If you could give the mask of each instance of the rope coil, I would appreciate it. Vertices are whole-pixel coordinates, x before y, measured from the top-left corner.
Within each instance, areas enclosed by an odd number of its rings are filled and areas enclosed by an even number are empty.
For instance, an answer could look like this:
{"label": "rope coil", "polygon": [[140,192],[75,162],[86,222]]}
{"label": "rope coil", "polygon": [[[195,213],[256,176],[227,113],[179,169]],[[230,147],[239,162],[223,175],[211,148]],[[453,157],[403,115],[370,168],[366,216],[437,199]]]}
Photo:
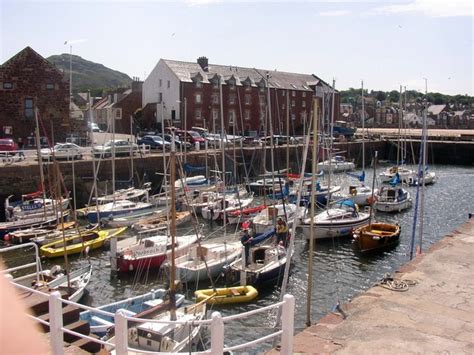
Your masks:
{"label": "rope coil", "polygon": [[413,286],[417,284],[417,281],[408,279],[398,280],[394,279],[394,277],[388,273],[386,273],[382,279],[382,280],[375,284],[375,286],[379,286],[388,289],[392,291],[400,292],[404,292],[408,291],[409,287],[409,286]]}

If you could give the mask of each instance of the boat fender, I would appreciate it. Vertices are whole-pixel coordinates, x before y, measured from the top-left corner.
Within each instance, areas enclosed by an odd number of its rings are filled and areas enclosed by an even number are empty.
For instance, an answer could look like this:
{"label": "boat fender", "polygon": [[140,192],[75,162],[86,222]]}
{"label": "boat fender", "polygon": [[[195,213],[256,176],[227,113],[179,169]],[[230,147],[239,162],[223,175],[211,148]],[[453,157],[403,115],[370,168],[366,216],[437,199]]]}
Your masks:
{"label": "boat fender", "polygon": [[130,328],[130,337],[132,341],[137,342],[138,340],[138,332],[136,328],[132,328],[131,330]]}
{"label": "boat fender", "polygon": [[[3,239],[5,240],[3,241],[8,241],[6,242],[10,241],[10,235],[9,234],[5,234]],[[21,244],[21,241],[20,242]]]}

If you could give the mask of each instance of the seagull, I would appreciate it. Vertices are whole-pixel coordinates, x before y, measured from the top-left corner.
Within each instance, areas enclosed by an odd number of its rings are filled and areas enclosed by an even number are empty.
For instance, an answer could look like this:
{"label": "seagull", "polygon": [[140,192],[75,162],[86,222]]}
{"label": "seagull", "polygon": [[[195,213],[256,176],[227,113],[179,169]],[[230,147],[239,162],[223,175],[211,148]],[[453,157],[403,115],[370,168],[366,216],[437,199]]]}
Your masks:
{"label": "seagull", "polygon": [[400,28],[402,28],[402,26],[400,25],[397,26]]}
{"label": "seagull", "polygon": [[171,36],[173,37],[175,34],[176,33],[172,33]]}

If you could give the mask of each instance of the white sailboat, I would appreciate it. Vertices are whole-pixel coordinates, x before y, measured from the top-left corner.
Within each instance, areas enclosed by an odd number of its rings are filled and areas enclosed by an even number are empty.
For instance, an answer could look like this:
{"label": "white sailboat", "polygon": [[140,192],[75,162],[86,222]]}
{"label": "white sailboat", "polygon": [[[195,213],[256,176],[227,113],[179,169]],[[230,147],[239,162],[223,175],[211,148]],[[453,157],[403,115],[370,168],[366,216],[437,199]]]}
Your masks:
{"label": "white sailboat", "polygon": [[382,186],[376,198],[375,206],[376,210],[384,212],[398,212],[412,207],[412,199],[410,193],[406,190],[403,187],[399,186],[400,180],[397,175],[396,175],[393,181],[390,186]]}

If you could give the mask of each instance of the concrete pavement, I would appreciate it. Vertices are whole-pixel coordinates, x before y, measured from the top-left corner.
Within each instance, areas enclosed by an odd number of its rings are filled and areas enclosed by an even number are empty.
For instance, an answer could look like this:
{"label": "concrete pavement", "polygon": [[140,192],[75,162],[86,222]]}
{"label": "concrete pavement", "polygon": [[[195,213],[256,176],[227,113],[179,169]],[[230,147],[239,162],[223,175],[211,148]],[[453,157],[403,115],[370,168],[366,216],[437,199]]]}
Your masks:
{"label": "concrete pavement", "polygon": [[[306,329],[294,337],[294,354],[334,353],[341,354],[418,354],[422,353],[453,354],[474,354],[474,217],[466,223],[434,245],[430,250],[414,259],[396,273],[395,278],[414,280],[418,283],[409,287],[408,292],[395,292],[379,286],[373,287],[343,307],[347,317],[344,321],[340,314],[332,313],[323,318],[316,324]],[[273,349],[269,354],[278,354]]]}

